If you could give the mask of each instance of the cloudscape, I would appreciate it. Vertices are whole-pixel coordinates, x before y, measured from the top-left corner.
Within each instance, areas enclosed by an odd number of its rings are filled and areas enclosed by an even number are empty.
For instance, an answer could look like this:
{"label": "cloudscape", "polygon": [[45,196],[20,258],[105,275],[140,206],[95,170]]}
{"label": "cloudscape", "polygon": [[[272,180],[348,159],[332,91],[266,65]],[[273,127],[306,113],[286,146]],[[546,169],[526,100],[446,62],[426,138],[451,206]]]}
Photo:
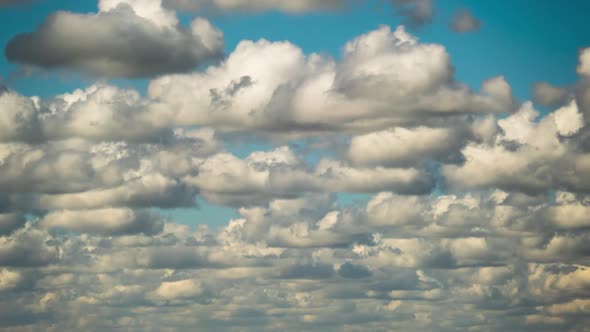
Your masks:
{"label": "cloudscape", "polygon": [[507,331],[590,331],[590,31],[587,26],[588,1],[340,0],[150,0],[24,1],[0,0],[0,41],[4,51],[0,63],[0,331]]}

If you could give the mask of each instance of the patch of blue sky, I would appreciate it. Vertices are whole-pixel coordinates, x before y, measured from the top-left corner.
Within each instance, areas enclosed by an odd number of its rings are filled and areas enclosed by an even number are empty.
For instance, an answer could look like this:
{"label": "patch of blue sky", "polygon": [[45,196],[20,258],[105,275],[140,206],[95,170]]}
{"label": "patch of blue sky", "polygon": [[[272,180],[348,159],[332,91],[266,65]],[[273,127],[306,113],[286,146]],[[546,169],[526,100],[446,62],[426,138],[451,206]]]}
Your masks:
{"label": "patch of blue sky", "polygon": [[178,223],[191,226],[194,228],[200,225],[206,225],[213,230],[217,230],[227,225],[228,221],[239,217],[236,209],[224,206],[208,203],[201,199],[197,199],[198,207],[196,208],[182,208],[162,210],[163,209],[156,209],[156,211],[164,217],[170,220],[173,220]]}

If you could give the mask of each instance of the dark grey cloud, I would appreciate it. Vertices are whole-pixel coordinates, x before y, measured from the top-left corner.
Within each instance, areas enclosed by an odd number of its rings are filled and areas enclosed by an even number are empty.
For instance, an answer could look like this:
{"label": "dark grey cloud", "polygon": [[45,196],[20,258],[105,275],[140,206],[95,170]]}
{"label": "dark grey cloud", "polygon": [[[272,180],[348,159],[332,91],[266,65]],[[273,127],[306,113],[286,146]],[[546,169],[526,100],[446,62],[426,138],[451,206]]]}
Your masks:
{"label": "dark grey cloud", "polygon": [[60,257],[58,247],[49,243],[50,238],[46,233],[36,230],[22,229],[7,237],[0,237],[0,267],[29,267],[42,266],[58,262]]}
{"label": "dark grey cloud", "polygon": [[568,93],[568,89],[553,86],[545,82],[536,83],[533,87],[533,97],[535,102],[541,105],[546,106],[556,106],[562,103],[567,99]]}
{"label": "dark grey cloud", "polygon": [[115,8],[94,14],[80,14],[62,11],[51,15],[36,31],[17,35],[6,45],[5,53],[8,60],[15,63],[30,65],[47,69],[62,69],[73,70],[104,77],[148,77],[169,73],[190,71],[203,62],[220,56],[222,51],[222,34],[206,21],[199,18],[188,28],[166,22],[160,22],[144,17],[138,16],[132,7],[125,3],[121,3]]}
{"label": "dark grey cloud", "polygon": [[23,226],[26,222],[26,218],[24,215],[15,213],[5,214],[0,213],[0,236],[9,234],[13,231]]}
{"label": "dark grey cloud", "polygon": [[350,262],[346,262],[339,267],[338,273],[341,277],[351,279],[367,278],[372,275],[371,271],[367,267],[360,265],[356,265]]}
{"label": "dark grey cloud", "polygon": [[584,76],[575,86],[575,96],[577,104],[585,116],[583,117],[587,123],[590,121],[590,78]]}
{"label": "dark grey cloud", "polygon": [[324,279],[331,278],[334,274],[334,269],[332,265],[324,264],[298,264],[290,266],[283,269],[280,274],[280,278],[289,279]]}
{"label": "dark grey cloud", "polygon": [[169,247],[167,248],[157,248],[149,252],[148,257],[148,261],[146,267],[154,269],[187,269],[210,268],[216,266],[208,260],[205,254],[191,247]]}

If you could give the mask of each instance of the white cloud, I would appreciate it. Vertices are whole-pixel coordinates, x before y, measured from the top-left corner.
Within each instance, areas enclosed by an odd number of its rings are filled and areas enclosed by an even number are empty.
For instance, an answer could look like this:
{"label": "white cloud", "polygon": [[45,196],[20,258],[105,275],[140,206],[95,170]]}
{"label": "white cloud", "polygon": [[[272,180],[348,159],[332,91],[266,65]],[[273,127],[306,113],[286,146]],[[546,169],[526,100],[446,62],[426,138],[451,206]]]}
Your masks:
{"label": "white cloud", "polygon": [[148,235],[157,233],[161,231],[163,226],[163,220],[159,217],[153,214],[142,211],[134,211],[130,209],[112,209],[86,210],[73,211],[71,210],[61,210],[52,212],[45,216],[39,223],[39,226],[50,229],[59,229],[82,233],[109,235],[143,233]]}
{"label": "white cloud", "polygon": [[180,281],[164,282],[154,291],[152,296],[157,300],[185,300],[197,297],[203,293],[203,286],[198,281],[192,280],[178,280]]}
{"label": "white cloud", "polygon": [[453,115],[484,112],[506,112],[514,107],[510,88],[502,77],[487,80],[483,85],[481,94],[477,94],[455,81],[449,55],[441,45],[420,43],[400,26],[393,32],[389,27],[384,26],[346,43],[343,58],[340,62],[315,54],[305,56],[298,47],[287,42],[242,41],[221,65],[196,74],[168,76],[153,80],[149,88],[149,96],[160,101],[151,108],[154,118],[166,117],[174,119],[179,124],[211,125],[224,130],[268,132],[284,135],[349,130],[366,130],[387,128],[397,124],[434,121],[438,115]]}
{"label": "white cloud", "polygon": [[503,132],[492,147],[482,144],[469,144],[461,151],[467,161],[462,165],[443,165],[443,171],[446,182],[451,186],[467,188],[479,188],[494,187],[531,193],[543,191],[553,187],[579,190],[588,186],[587,168],[585,153],[578,154],[571,142],[562,140],[559,136],[571,136],[580,131],[583,125],[583,118],[574,102],[557,110],[537,121],[539,114],[529,102],[523,104],[520,110],[506,118],[497,121]]}
{"label": "white cloud", "polygon": [[408,129],[399,127],[388,130],[357,136],[352,138],[348,152],[348,156],[353,163],[364,165],[380,165],[389,166],[412,165],[428,160],[444,160],[459,152],[467,137],[468,133],[459,129],[451,128],[437,128],[421,127]]}
{"label": "white cloud", "polygon": [[579,57],[579,64],[577,68],[577,73],[581,75],[588,76],[590,76],[590,48],[585,48],[580,52]]}
{"label": "white cloud", "polygon": [[573,101],[567,105],[557,110],[553,113],[554,119],[556,123],[557,129],[558,134],[565,136],[570,136],[578,132],[582,128],[584,127],[584,119],[582,114],[578,112],[578,108],[576,103]]}

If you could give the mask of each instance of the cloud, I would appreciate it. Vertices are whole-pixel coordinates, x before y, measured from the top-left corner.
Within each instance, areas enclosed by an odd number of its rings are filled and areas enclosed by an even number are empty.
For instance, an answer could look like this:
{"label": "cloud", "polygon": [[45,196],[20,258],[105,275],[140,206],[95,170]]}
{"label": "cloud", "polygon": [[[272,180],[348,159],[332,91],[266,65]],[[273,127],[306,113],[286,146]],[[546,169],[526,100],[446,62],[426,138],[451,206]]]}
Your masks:
{"label": "cloud", "polygon": [[281,271],[280,276],[281,278],[290,279],[324,279],[332,277],[334,274],[334,270],[331,265],[323,264],[302,264],[300,265],[293,265],[288,267]]}
{"label": "cloud", "polygon": [[24,215],[13,213],[0,213],[0,235],[6,235],[19,228],[25,224],[26,219]]}
{"label": "cloud", "polygon": [[420,26],[431,22],[434,12],[432,0],[392,0],[394,8],[396,9],[398,14],[404,16],[408,21],[408,23],[414,26]]}
{"label": "cloud", "polygon": [[27,229],[21,229],[6,237],[0,237],[0,266],[19,267],[30,267],[47,265],[59,261],[59,251],[56,246],[52,246],[47,242],[51,237],[42,231]]}
{"label": "cloud", "polygon": [[77,90],[72,93],[59,96],[45,105],[41,105],[39,112],[41,117],[42,131],[46,139],[51,140],[65,139],[75,137],[98,141],[108,140],[115,141],[146,141],[157,142],[168,138],[172,132],[170,128],[162,124],[154,123],[146,117],[147,107],[146,103],[140,96],[137,91],[117,88],[112,86],[100,85],[93,85],[84,90]]}
{"label": "cloud", "polygon": [[64,230],[82,233],[87,233],[103,235],[115,235],[141,233],[149,235],[160,232],[163,228],[163,219],[146,211],[134,211],[130,209],[114,209],[109,209],[72,211],[64,210],[51,212],[40,220],[38,224],[43,228]]}
{"label": "cloud", "polygon": [[[223,34],[206,20],[198,18],[192,22],[190,28],[180,26],[174,12],[161,8],[159,0],[151,0],[147,2],[102,0],[99,4],[100,12],[93,14],[80,14],[62,11],[52,14],[36,31],[18,35],[8,42],[5,51],[8,61],[49,69],[67,69],[103,77],[148,77],[169,73],[190,71],[205,61],[216,58],[221,54]],[[86,39],[89,35],[94,36],[91,40]]]}
{"label": "cloud", "polygon": [[436,123],[455,116],[477,113],[498,113],[512,111],[516,105],[509,85],[501,76],[483,82],[481,93],[475,93],[454,79],[450,57],[441,45],[420,43],[400,26],[393,32],[386,25],[358,37],[346,43],[341,62],[315,54],[305,56],[300,48],[287,42],[242,41],[221,65],[210,68],[203,73],[162,77],[151,82],[148,95],[159,102],[151,107],[154,116],[173,118],[177,124],[214,126],[224,131],[250,131],[287,136],[316,135],[338,131],[367,131],[401,125]]}
{"label": "cloud", "polygon": [[[99,84],[44,100],[36,97],[25,97],[11,91],[0,94],[0,108],[6,109],[0,119],[0,141],[38,142],[74,138],[97,141],[161,142],[170,140],[177,126],[210,126],[223,133],[236,132],[297,138],[342,132],[359,134],[399,127],[447,127],[466,121],[465,114],[501,113],[515,110],[516,104],[510,87],[502,76],[484,81],[480,93],[474,92],[453,79],[454,69],[443,46],[432,44],[421,44],[400,26],[394,32],[385,26],[350,41],[345,45],[343,59],[339,62],[316,54],[306,55],[297,47],[287,42],[242,41],[224,63],[210,67],[204,73],[164,76],[151,82],[148,97],[142,97],[137,91]],[[167,24],[166,20],[148,10],[146,16]],[[325,113],[325,109],[341,111]]]}
{"label": "cloud", "polygon": [[37,141],[42,140],[41,130],[34,100],[17,94],[5,88],[4,91],[0,91],[0,141],[20,140],[25,141]]}
{"label": "cloud", "polygon": [[356,265],[349,262],[346,262],[340,266],[338,270],[338,274],[344,278],[356,279],[361,278],[366,278],[371,276],[373,274],[365,267],[360,265]]}
{"label": "cloud", "polygon": [[276,10],[291,13],[301,13],[319,10],[329,10],[339,8],[345,4],[345,0],[305,0],[293,2],[288,2],[277,0],[251,1],[243,0],[230,1],[217,0],[164,0],[164,5],[180,10],[189,11],[201,11],[205,10],[218,11],[234,11],[257,12]]}
{"label": "cloud", "polygon": [[536,83],[533,87],[533,95],[534,101],[543,106],[555,106],[562,103],[567,99],[568,93],[567,89],[556,87],[544,82]]}
{"label": "cloud", "polygon": [[590,48],[585,48],[580,51],[579,58],[579,64],[577,68],[576,69],[578,74],[585,76],[590,76]]}
{"label": "cloud", "polygon": [[474,188],[486,188],[495,187],[507,190],[514,190],[529,193],[538,193],[551,188],[564,188],[568,190],[586,190],[588,184],[587,171],[584,154],[577,155],[567,140],[563,141],[560,137],[571,137],[580,132],[584,125],[583,117],[574,101],[536,122],[539,113],[532,106],[532,102],[524,103],[519,112],[497,122],[504,132],[493,146],[470,144],[461,151],[467,161],[462,165],[444,165],[443,170],[447,183],[451,186]]}
{"label": "cloud", "polygon": [[34,207],[42,209],[90,209],[104,207],[118,207],[122,206],[143,207],[149,207],[158,206],[163,208],[170,207],[193,207],[196,205],[194,201],[196,191],[189,188],[181,182],[164,176],[160,174],[150,174],[124,184],[112,188],[104,189],[97,189],[74,193],[41,195],[34,201]]}
{"label": "cloud", "polygon": [[451,25],[452,29],[456,32],[461,33],[465,33],[474,31],[478,30],[481,26],[481,21],[472,15],[471,11],[464,9],[456,12]]}
{"label": "cloud", "polygon": [[321,159],[312,170],[287,147],[281,147],[269,152],[256,152],[243,159],[227,153],[220,153],[204,160],[198,167],[198,175],[184,178],[188,185],[198,188],[201,195],[212,202],[228,205],[250,205],[266,201],[273,197],[291,197],[302,193],[327,192],[374,192],[389,190],[407,193],[426,193],[433,187],[433,181],[425,170],[414,168],[352,167],[339,160]]}
{"label": "cloud", "polygon": [[[94,235],[74,235],[68,239],[44,238],[54,243],[63,263],[42,274],[38,282],[25,286],[27,276],[11,269],[0,272],[0,285],[20,299],[16,306],[62,318],[57,325],[81,324],[76,314],[94,311],[98,318],[111,317],[115,313],[130,319],[116,319],[107,326],[182,328],[187,324],[194,326],[217,326],[229,331],[238,324],[243,327],[245,316],[257,328],[270,330],[277,327],[309,327],[310,322],[321,322],[323,328],[340,329],[344,315],[348,324],[357,328],[391,326],[391,314],[401,317],[394,326],[403,327],[428,325],[438,320],[416,320],[414,315],[447,314],[446,324],[477,326],[478,321],[467,320],[455,310],[461,306],[469,317],[494,309],[494,315],[486,316],[501,327],[524,327],[532,322],[545,327],[545,320],[534,319],[534,315],[556,317],[549,323],[564,326],[584,326],[585,321],[571,318],[584,317],[583,304],[586,298],[587,269],[574,261],[585,258],[563,250],[569,240],[554,249],[555,244],[547,245],[546,250],[563,255],[575,263],[542,263],[531,257],[531,232],[520,232],[513,208],[527,215],[529,208],[551,204],[547,198],[522,207],[505,205],[496,193],[468,196],[421,197],[412,204],[388,193],[376,195],[368,206],[389,204],[392,218],[403,208],[414,208],[424,221],[420,224],[406,223],[409,228],[370,228],[374,236],[373,241],[334,247],[304,247],[275,250],[267,247],[263,236],[252,239],[250,245],[235,238],[252,219],[242,223],[234,223],[218,233],[203,229],[191,231],[189,227],[169,223],[162,232],[148,236],[135,234],[111,239]],[[268,211],[250,212],[271,219],[273,224],[288,226],[309,218],[311,224],[333,209],[339,211],[336,222],[322,222],[324,231],[343,232],[345,223],[354,222],[359,226],[367,226],[366,220],[346,217],[351,211],[336,207],[316,196],[305,200],[285,200],[273,202]],[[465,231],[477,225],[487,231],[474,235],[443,233],[437,227],[456,227]],[[153,307],[149,314],[137,313],[142,319],[133,319],[131,313],[139,306]],[[50,322],[32,316],[30,322],[34,326],[44,326]],[[28,232],[42,236],[37,229],[20,230],[21,237]],[[75,291],[75,296],[64,296],[63,286]],[[577,199],[561,194],[560,203]],[[459,213],[477,212],[469,220]],[[412,226],[422,227],[423,233],[413,233]],[[539,235],[554,233],[552,229],[543,229]],[[97,322],[90,319],[85,326],[94,327]],[[166,306],[174,306],[174,312],[160,309]],[[514,255],[525,261],[510,262]],[[70,273],[82,267],[86,273]],[[378,213],[372,207],[365,210],[372,214]],[[438,305],[442,299],[448,302],[445,306]],[[549,260],[556,256],[539,256]],[[270,312],[287,318],[273,317]]]}
{"label": "cloud", "polygon": [[460,160],[459,153],[463,144],[469,139],[469,132],[464,130],[452,128],[439,128],[420,127],[411,129],[403,128],[397,128],[353,137],[349,145],[348,156],[354,164],[369,165],[394,166],[403,166],[414,165],[424,161],[435,159],[446,161]]}
{"label": "cloud", "polygon": [[193,280],[180,280],[178,281],[164,282],[153,292],[151,296],[156,300],[165,301],[182,300],[193,299],[203,294],[203,285],[197,281]]}

